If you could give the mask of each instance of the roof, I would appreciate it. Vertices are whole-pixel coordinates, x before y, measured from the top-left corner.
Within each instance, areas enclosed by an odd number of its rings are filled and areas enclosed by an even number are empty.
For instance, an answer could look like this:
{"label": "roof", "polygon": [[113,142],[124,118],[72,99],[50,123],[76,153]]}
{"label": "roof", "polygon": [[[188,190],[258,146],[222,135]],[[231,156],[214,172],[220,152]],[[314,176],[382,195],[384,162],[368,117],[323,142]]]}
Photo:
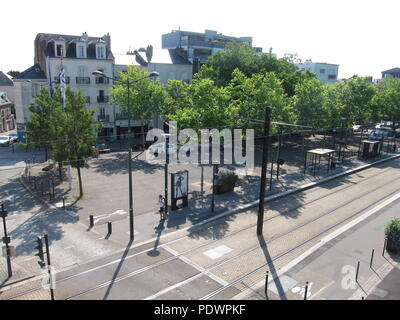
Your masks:
{"label": "roof", "polygon": [[135,59],[135,55],[129,54],[131,55],[123,54],[114,54],[115,60],[115,65],[132,65],[139,66],[141,65],[137,63]]}
{"label": "roof", "polygon": [[1,71],[0,72],[0,86],[13,86],[13,83],[9,77]]}
{"label": "roof", "polygon": [[[76,41],[84,41],[84,39],[82,39],[82,35],[71,35],[43,33],[39,33],[38,32],[37,37],[43,37],[44,39],[48,41],[57,40],[62,40],[67,42]],[[88,42],[92,41],[96,41],[103,38],[105,36],[99,37],[89,37],[88,35],[87,40]]]}
{"label": "roof", "polygon": [[[192,63],[187,59],[179,55],[175,49],[153,49],[153,54],[149,62],[149,63],[162,64],[178,64],[191,65]],[[147,61],[146,52],[138,52],[145,61]]]}
{"label": "roof", "polygon": [[384,73],[400,73],[400,68],[394,68],[381,72]]}
{"label": "roof", "polygon": [[15,78],[15,79],[22,80],[27,79],[25,80],[32,79],[41,79],[45,80],[47,79],[45,74],[44,73],[41,69],[39,65],[40,64],[36,64],[22,72],[21,73],[20,75]]}

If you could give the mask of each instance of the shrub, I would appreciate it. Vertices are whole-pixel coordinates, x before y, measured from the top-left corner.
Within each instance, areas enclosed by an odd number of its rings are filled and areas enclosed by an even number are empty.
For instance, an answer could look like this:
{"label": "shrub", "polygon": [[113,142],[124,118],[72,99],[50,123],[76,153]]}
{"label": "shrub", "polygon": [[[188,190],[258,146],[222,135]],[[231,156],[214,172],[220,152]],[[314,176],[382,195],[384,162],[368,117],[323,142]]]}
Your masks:
{"label": "shrub", "polygon": [[385,230],[385,234],[386,236],[390,234],[395,234],[400,235],[400,219],[393,219],[386,225]]}
{"label": "shrub", "polygon": [[215,182],[215,185],[219,186],[230,185],[234,185],[239,179],[238,175],[231,171],[219,171],[218,175]]}

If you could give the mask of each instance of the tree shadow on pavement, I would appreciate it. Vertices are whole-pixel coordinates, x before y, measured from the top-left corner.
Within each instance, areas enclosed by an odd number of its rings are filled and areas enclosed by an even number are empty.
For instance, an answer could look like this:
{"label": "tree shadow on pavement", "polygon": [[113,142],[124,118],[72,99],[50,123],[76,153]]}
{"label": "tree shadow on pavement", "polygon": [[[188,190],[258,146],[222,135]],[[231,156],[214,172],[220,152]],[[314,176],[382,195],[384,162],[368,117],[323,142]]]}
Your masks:
{"label": "tree shadow on pavement", "polygon": [[78,216],[73,217],[64,212],[48,208],[47,204],[42,204],[28,193],[21,184],[19,178],[15,178],[0,186],[0,194],[4,195],[9,190],[13,190],[13,196],[4,201],[5,209],[10,214],[5,220],[18,219],[19,214],[29,214],[31,216],[8,233],[11,238],[11,246],[13,241],[21,243],[16,246],[16,256],[24,255],[28,255],[34,252],[35,240],[37,236],[41,236],[46,232],[49,236],[49,242],[51,243],[62,238],[64,233],[62,226],[63,224],[76,223],[80,220]]}

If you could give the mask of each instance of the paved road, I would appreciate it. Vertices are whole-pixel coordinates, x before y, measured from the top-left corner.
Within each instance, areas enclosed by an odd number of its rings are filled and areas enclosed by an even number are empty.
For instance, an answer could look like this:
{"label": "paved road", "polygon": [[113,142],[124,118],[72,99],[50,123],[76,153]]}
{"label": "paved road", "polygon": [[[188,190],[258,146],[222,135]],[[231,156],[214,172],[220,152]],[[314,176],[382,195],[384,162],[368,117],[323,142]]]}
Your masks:
{"label": "paved road", "polygon": [[[289,263],[315,245],[329,233],[357,218],[388,197],[398,192],[400,185],[399,160],[360,172],[360,173],[327,183],[321,186],[271,203],[266,211],[263,237],[258,238],[255,234],[257,215],[255,209],[238,214],[225,217],[201,226],[176,231],[163,236],[161,225],[158,232],[159,237],[154,241],[120,251],[110,256],[99,259],[59,273],[57,277],[56,299],[230,299],[264,282],[266,269],[275,274]],[[24,299],[37,298],[40,292],[46,297],[46,291],[38,290],[17,297],[12,290],[1,293],[1,299],[9,298]],[[323,287],[323,281],[317,285],[318,279],[313,277],[315,293]],[[276,288],[282,291],[286,284],[275,280]],[[258,294],[256,298],[265,298]]]}

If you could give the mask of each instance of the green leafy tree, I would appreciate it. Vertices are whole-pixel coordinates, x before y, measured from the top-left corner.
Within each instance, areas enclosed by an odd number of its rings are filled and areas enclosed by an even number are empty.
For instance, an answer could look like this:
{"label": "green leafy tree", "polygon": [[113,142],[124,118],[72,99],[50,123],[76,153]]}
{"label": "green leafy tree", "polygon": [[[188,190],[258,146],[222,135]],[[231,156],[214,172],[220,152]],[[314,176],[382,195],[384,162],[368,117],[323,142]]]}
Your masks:
{"label": "green leafy tree", "polygon": [[[153,80],[147,77],[150,73],[135,66],[128,66],[128,70],[126,73],[122,72],[118,73],[120,77],[112,91],[112,95],[113,103],[121,106],[124,113],[131,116],[129,120],[134,119],[140,120],[141,126],[141,134],[143,149],[145,146],[145,142],[144,127],[147,122],[151,121],[154,116],[160,111],[164,98],[165,93],[159,79]],[[128,102],[128,80],[129,82],[129,105]]]}
{"label": "green leafy tree", "polygon": [[[59,137],[58,144],[55,149],[60,152],[59,156],[63,157],[67,155],[72,167],[77,169],[79,184],[79,197],[83,197],[83,190],[81,172],[81,168],[87,168],[88,166],[87,160],[92,156],[93,152],[92,146],[95,144],[97,137],[97,132],[101,129],[101,124],[95,123],[93,121],[94,110],[86,110],[86,101],[82,92],[75,92],[68,87],[66,91],[66,106],[62,113],[59,114],[59,120],[62,124],[64,135]],[[64,151],[60,151],[63,147]]]}
{"label": "green leafy tree", "polygon": [[396,121],[400,120],[400,79],[392,78],[388,78],[380,81],[376,86],[376,93],[373,99],[373,120],[378,121],[384,119],[385,114],[390,120]]}
{"label": "green leafy tree", "polygon": [[326,101],[325,86],[318,80],[314,78],[311,78],[297,84],[295,88],[295,95],[293,98],[293,103],[294,111],[298,117],[298,123],[316,128],[324,128],[327,124],[328,113]]}
{"label": "green leafy tree", "polygon": [[47,162],[48,154],[48,149],[51,148],[51,143],[57,136],[57,129],[58,123],[55,119],[57,110],[62,105],[60,91],[56,89],[52,97],[49,96],[48,91],[43,87],[39,94],[29,108],[31,113],[31,117],[29,121],[27,121],[27,127],[29,143],[34,147],[43,147],[45,151],[45,159]]}

